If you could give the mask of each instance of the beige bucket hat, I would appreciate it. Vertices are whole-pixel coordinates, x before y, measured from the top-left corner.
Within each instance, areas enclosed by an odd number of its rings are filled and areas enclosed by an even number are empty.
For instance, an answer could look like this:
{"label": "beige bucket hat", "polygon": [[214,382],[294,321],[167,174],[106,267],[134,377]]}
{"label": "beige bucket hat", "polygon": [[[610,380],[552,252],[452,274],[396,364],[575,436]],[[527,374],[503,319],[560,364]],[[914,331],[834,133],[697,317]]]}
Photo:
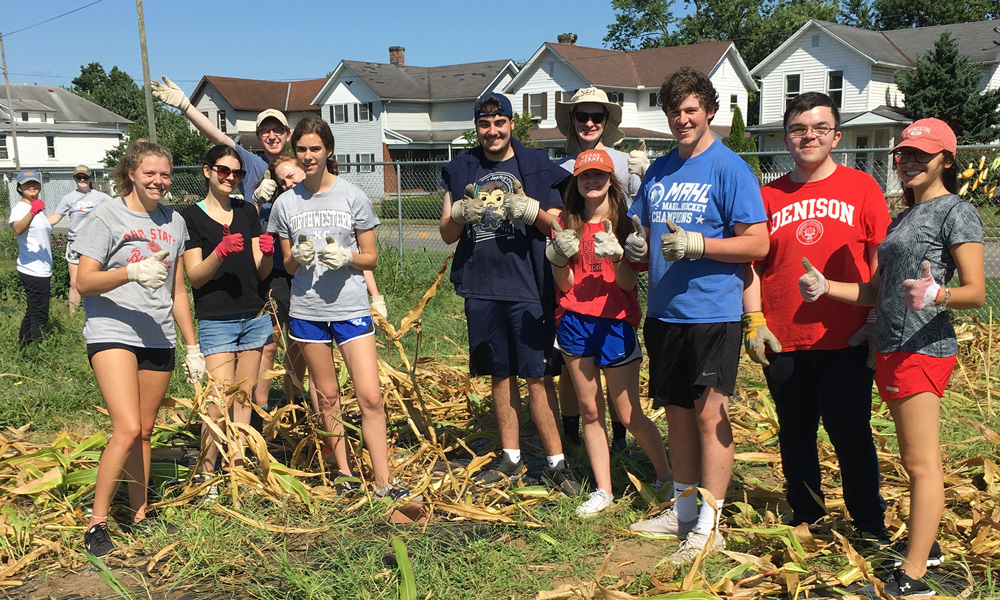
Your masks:
{"label": "beige bucket hat", "polygon": [[576,105],[587,103],[596,103],[604,105],[610,116],[604,124],[604,130],[601,141],[605,146],[610,148],[622,141],[625,137],[619,128],[622,120],[622,107],[610,101],[604,91],[595,87],[580,88],[572,97],[569,102],[556,102],[556,120],[559,131],[567,137],[566,149],[567,153],[572,154],[579,151],[579,141],[571,117],[573,109]]}

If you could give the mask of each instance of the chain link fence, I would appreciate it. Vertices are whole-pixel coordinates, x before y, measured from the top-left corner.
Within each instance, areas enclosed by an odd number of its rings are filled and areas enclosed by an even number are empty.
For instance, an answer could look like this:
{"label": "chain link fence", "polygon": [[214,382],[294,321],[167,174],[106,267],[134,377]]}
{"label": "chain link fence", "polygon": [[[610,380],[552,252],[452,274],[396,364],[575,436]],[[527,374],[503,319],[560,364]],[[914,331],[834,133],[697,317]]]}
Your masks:
{"label": "chain link fence", "polygon": [[[401,267],[408,252],[439,254],[441,261],[455,246],[443,243],[438,232],[438,225],[441,214],[443,193],[440,187],[440,171],[445,162],[372,162],[341,165],[341,176],[361,188],[374,203],[382,224],[377,230],[381,252],[398,252]],[[990,308],[1000,309],[1000,199],[994,195],[1000,182],[1000,145],[962,146],[958,148],[959,186],[964,188],[963,197],[976,205],[983,220],[986,239],[987,306],[979,313],[986,319]],[[837,162],[869,173],[885,191],[891,215],[895,215],[902,211],[901,191],[888,148],[835,150],[833,155]],[[204,198],[205,184],[200,167],[177,167],[174,173],[169,203],[180,207]],[[41,197],[46,201],[46,213],[52,214],[61,197],[75,188],[71,169],[41,169],[43,176]],[[758,165],[761,182],[767,183],[790,171],[793,164],[787,152],[756,152],[741,155],[747,160]],[[0,198],[0,206],[8,206],[18,198],[13,179],[16,173],[12,171],[0,171],[0,176],[6,185],[0,186],[0,195],[7,194],[8,198]],[[94,186],[112,195],[112,186],[107,171],[94,170]],[[64,220],[54,228],[57,235],[64,232],[68,220]]]}

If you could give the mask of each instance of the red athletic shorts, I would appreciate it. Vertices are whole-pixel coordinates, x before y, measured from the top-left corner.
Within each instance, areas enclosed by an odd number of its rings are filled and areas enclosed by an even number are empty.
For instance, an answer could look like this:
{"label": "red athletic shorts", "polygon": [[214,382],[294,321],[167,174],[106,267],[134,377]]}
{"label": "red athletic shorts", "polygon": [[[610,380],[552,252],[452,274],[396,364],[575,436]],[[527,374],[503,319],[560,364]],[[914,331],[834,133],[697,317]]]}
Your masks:
{"label": "red athletic shorts", "polygon": [[931,392],[942,398],[958,357],[934,357],[922,354],[904,351],[876,354],[876,364],[875,381],[883,402],[901,399],[923,392]]}

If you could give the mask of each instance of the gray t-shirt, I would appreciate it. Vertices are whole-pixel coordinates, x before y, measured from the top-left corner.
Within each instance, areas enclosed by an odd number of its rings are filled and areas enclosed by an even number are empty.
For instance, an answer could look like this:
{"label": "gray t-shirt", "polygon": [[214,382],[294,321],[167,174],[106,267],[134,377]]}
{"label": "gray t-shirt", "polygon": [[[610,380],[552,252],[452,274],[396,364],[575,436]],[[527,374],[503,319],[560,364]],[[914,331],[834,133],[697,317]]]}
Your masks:
{"label": "gray t-shirt", "polygon": [[[332,235],[338,243],[353,252],[359,252],[355,231],[373,229],[380,224],[371,201],[360,188],[338,176],[329,190],[316,194],[309,192],[302,183],[283,193],[274,203],[268,225],[268,231],[289,240],[294,247],[300,234],[304,234],[315,243],[317,252],[326,246],[326,235]],[[309,267],[300,265],[294,274],[291,291],[290,316],[298,319],[327,322],[342,321],[371,315],[362,271],[349,267],[333,270],[317,263]]]}
{"label": "gray t-shirt", "polygon": [[[604,148],[603,150],[608,153],[615,167],[615,175],[627,193],[629,205],[641,186],[641,179],[635,174],[629,172],[627,165],[629,154],[612,148]],[[564,157],[557,164],[572,174],[578,153]]]}
{"label": "gray t-shirt", "polygon": [[104,294],[82,296],[86,317],[84,336],[87,344],[113,342],[148,348],[172,348],[177,338],[172,317],[174,271],[188,237],[187,228],[180,214],[161,204],[151,213],[129,211],[122,198],[115,198],[96,207],[83,225],[71,248],[76,252],[101,262],[101,271],[113,270],[144,259],[163,249],[170,253],[164,261],[168,268],[167,282],[156,290],[147,289],[136,282],[128,282]]}
{"label": "gray t-shirt", "polygon": [[96,206],[111,199],[108,195],[92,188],[86,195],[78,190],[74,190],[62,197],[54,212],[65,216],[69,218],[68,239],[70,243],[75,240],[80,228],[88,215]]}
{"label": "gray t-shirt", "polygon": [[876,307],[876,326],[878,353],[905,351],[937,357],[955,356],[958,349],[949,311],[943,307],[928,307],[919,311],[909,311],[904,303],[903,280],[919,278],[923,261],[930,261],[933,280],[942,285],[951,280],[956,268],[950,249],[953,245],[970,242],[984,244],[984,239],[981,219],[975,207],[958,196],[949,194],[914,205],[896,217],[890,225],[885,240],[879,245],[878,256],[881,281]]}

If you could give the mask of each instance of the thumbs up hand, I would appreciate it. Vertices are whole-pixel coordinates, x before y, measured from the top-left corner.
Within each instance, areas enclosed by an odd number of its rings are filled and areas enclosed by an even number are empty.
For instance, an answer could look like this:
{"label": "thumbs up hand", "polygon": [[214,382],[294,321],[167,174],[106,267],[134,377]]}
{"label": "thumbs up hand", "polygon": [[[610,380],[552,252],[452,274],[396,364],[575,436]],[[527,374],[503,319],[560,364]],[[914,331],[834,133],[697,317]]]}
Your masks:
{"label": "thumbs up hand", "polygon": [[806,272],[799,279],[798,285],[801,296],[805,302],[813,302],[819,299],[823,295],[829,292],[829,284],[823,275],[814,267],[811,264],[807,258],[803,257],[802,264]]}
{"label": "thumbs up hand", "polygon": [[244,246],[244,242],[242,234],[238,233],[230,233],[229,226],[224,224],[223,229],[223,236],[222,241],[215,247],[215,253],[222,259],[232,255],[237,254],[243,250]]}
{"label": "thumbs up hand", "polygon": [[595,256],[600,258],[609,257],[616,263],[620,261],[624,255],[624,251],[613,231],[612,222],[606,219],[603,221],[604,231],[593,234],[594,242]]}
{"label": "thumbs up hand", "polygon": [[293,258],[300,264],[307,267],[312,265],[315,259],[316,253],[315,243],[304,234],[299,234],[296,244],[292,247],[291,252]]}
{"label": "thumbs up hand", "polygon": [[632,217],[634,232],[629,234],[626,239],[625,252],[625,258],[632,262],[642,262],[648,260],[648,247],[645,228],[644,228],[638,215]]}
{"label": "thumbs up hand", "polygon": [[258,184],[252,195],[253,202],[259,207],[271,200],[277,188],[277,182],[271,179],[270,170],[266,170],[262,179]]}
{"label": "thumbs up hand", "polygon": [[547,245],[545,253],[550,263],[557,267],[565,267],[571,258],[577,254],[579,250],[580,243],[575,230],[564,230],[560,225],[558,221],[553,221],[552,226],[554,237],[551,242]]}
{"label": "thumbs up hand", "polygon": [[908,279],[903,281],[903,287],[905,302],[908,309],[916,311],[921,310],[929,306],[935,306],[937,303],[937,298],[943,287],[936,283],[931,272],[931,267],[929,261],[923,261],[921,265],[921,276],[917,279]]}
{"label": "thumbs up hand", "polygon": [[630,152],[627,163],[628,172],[636,175],[641,179],[644,175],[650,164],[644,139],[640,139],[637,149]]}
{"label": "thumbs up hand", "polygon": [[701,258],[704,254],[704,236],[700,233],[686,231],[668,218],[666,224],[669,232],[661,235],[661,250],[665,261],[677,261],[685,257],[693,260]]}
{"label": "thumbs up hand", "polygon": [[165,258],[170,255],[168,251],[163,250],[156,253],[152,256],[135,263],[131,263],[126,266],[126,276],[130,282],[136,282],[145,287],[151,289],[157,289],[165,283],[168,273],[168,269],[164,262]]}
{"label": "thumbs up hand", "polygon": [[353,260],[353,253],[348,249],[340,245],[332,235],[326,235],[326,245],[323,249],[318,252],[317,257],[318,262],[331,269],[339,269],[348,265]]}

